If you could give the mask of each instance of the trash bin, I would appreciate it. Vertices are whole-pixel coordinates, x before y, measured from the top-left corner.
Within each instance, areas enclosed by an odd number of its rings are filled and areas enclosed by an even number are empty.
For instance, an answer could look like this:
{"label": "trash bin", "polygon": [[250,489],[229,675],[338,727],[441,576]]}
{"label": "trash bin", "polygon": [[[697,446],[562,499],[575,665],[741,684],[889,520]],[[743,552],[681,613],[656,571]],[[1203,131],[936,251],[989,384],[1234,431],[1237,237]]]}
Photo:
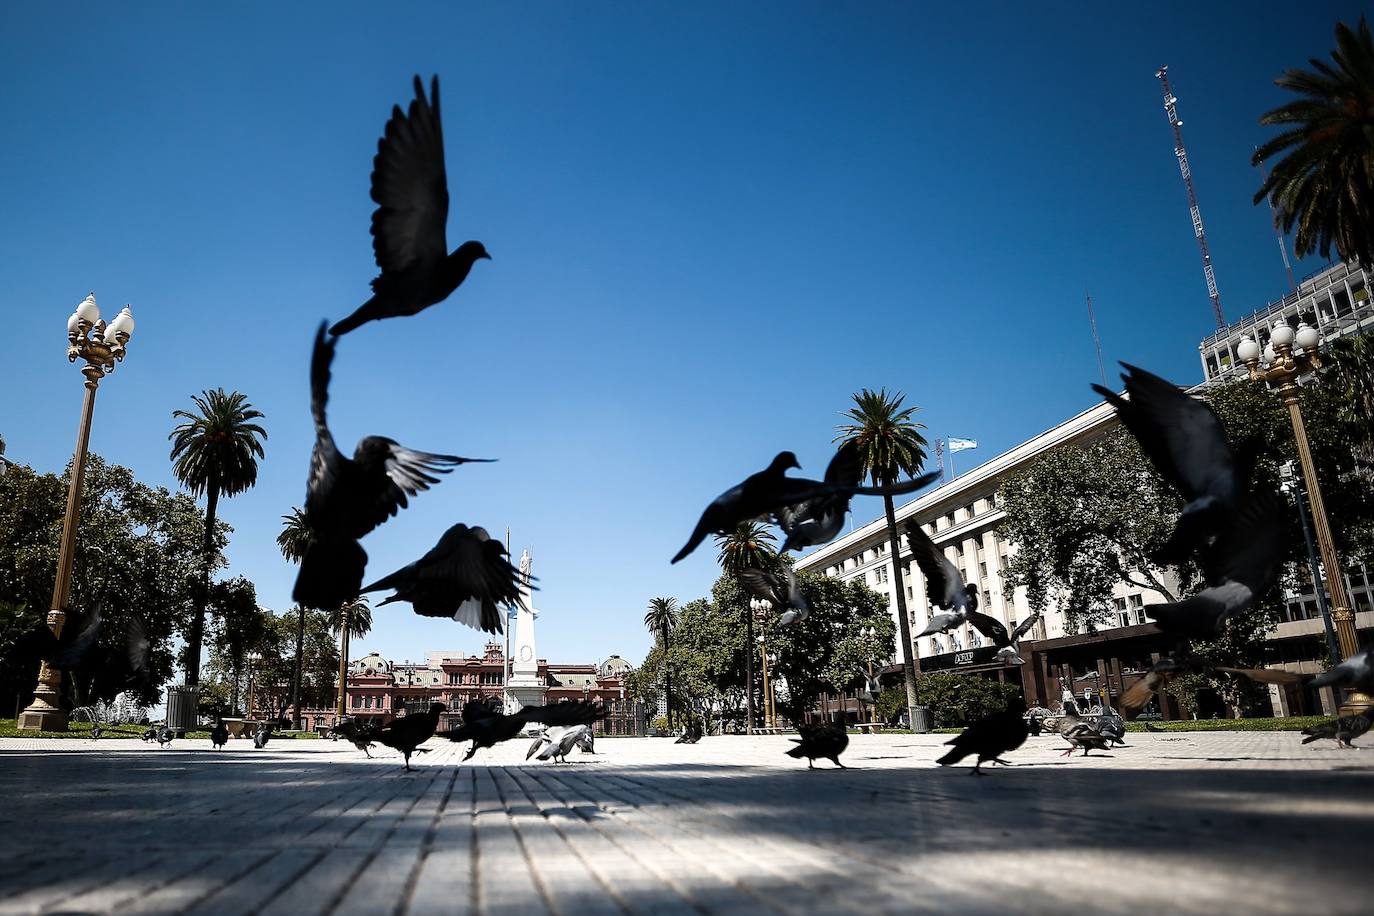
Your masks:
{"label": "trash bin", "polygon": [[167,726],[180,734],[195,729],[198,724],[198,689],[194,687],[180,686],[168,686],[167,690],[166,719]]}
{"label": "trash bin", "polygon": [[923,734],[931,732],[933,727],[931,711],[930,707],[918,706],[915,709],[915,721],[912,728],[914,732]]}

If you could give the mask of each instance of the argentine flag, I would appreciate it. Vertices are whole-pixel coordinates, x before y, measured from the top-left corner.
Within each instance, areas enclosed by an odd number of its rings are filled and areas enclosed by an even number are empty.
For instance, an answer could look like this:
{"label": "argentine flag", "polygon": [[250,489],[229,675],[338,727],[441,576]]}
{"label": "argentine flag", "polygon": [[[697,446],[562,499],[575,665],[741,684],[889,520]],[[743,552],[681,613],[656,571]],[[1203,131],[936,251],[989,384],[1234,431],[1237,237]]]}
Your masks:
{"label": "argentine flag", "polygon": [[976,440],[964,438],[950,437],[948,440],[948,447],[950,452],[955,452],[963,450],[974,449],[978,448]]}

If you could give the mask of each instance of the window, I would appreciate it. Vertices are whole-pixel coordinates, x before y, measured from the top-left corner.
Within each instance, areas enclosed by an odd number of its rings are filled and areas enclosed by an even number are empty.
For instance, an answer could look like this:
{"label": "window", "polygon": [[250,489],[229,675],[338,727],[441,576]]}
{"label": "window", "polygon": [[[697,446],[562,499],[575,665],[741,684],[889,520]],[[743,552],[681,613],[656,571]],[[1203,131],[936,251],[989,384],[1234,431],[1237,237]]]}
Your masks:
{"label": "window", "polygon": [[906,597],[908,602],[913,601],[914,599],[913,587],[910,585],[906,585]]}
{"label": "window", "polygon": [[875,579],[878,584],[886,584],[889,580],[889,569],[885,564],[876,568],[875,573]]}
{"label": "window", "polygon": [[1116,624],[1123,627],[1129,625],[1129,617],[1127,611],[1126,598],[1114,598]]}
{"label": "window", "polygon": [[1135,625],[1140,625],[1146,623],[1143,607],[1143,595],[1139,594],[1128,595],[1127,603],[1131,610],[1131,616]]}
{"label": "window", "polygon": [[982,595],[982,603],[985,608],[990,608],[992,603],[992,595],[989,589],[984,589]]}
{"label": "window", "polygon": [[458,685],[460,682],[460,675],[455,672],[449,674],[448,679],[448,685]]}
{"label": "window", "polygon": [[370,695],[364,698],[364,709],[372,709],[372,697]]}
{"label": "window", "polygon": [[360,707],[361,699],[358,695],[352,695],[350,698],[352,707],[356,708]]}
{"label": "window", "polygon": [[953,650],[958,651],[962,650],[962,643],[958,634],[953,632],[949,634],[950,642]]}
{"label": "window", "polygon": [[987,562],[979,562],[978,566],[979,572],[980,577],[985,579],[988,574]]}

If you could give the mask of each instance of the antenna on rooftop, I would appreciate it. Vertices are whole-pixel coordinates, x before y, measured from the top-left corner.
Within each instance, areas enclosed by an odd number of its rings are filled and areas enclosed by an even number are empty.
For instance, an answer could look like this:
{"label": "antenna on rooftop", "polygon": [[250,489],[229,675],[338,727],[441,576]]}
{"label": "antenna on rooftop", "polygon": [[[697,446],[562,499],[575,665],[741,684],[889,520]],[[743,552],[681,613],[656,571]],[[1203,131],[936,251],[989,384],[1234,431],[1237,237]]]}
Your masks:
{"label": "antenna on rooftop", "polygon": [[1091,295],[1086,293],[1087,308],[1092,336],[1103,387],[1108,387],[1102,355],[1102,351]]}
{"label": "antenna on rooftop", "polygon": [[1166,114],[1173,130],[1175,142],[1175,153],[1186,189],[1194,232],[1199,244],[1207,286],[1218,330],[1224,330],[1225,324],[1199,207],[1196,196],[1181,131],[1182,121],[1177,114],[1176,107],[1177,99],[1172,93],[1167,74],[1168,65],[1164,65],[1155,73],[1156,77],[1161,80]]}
{"label": "antenna on rooftop", "polygon": [[[1266,194],[1266,201],[1270,209],[1276,240],[1278,244],[1285,269],[1287,273],[1291,291],[1297,291],[1297,286],[1292,268],[1287,254],[1286,245],[1283,234],[1279,226],[1277,215],[1272,200]],[[1258,160],[1258,166],[1261,170],[1262,180],[1267,184],[1267,171],[1263,160]]]}

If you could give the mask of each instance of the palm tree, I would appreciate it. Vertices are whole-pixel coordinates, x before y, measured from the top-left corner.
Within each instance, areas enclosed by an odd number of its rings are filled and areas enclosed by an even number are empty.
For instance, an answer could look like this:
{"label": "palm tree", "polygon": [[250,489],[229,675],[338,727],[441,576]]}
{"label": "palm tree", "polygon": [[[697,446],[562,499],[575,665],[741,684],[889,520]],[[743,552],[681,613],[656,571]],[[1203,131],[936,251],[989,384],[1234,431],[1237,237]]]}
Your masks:
{"label": "palm tree", "polygon": [[340,607],[329,612],[329,621],[331,628],[339,632],[341,641],[338,706],[337,713],[341,719],[346,713],[346,684],[350,636],[361,638],[371,631],[372,621],[371,611],[367,597],[361,596],[345,603]]}
{"label": "palm tree", "polygon": [[1300,258],[1317,250],[1327,259],[1333,244],[1341,259],[1358,262],[1367,269],[1374,264],[1374,41],[1367,21],[1362,17],[1357,31],[1342,23],[1336,25],[1337,49],[1331,53],[1334,66],[1314,58],[1309,61],[1314,70],[1287,69],[1275,84],[1304,97],[1262,114],[1260,125],[1284,125],[1287,129],[1256,150],[1252,160],[1255,165],[1287,150],[1254,197],[1256,205],[1267,196],[1276,210],[1275,221],[1287,232],[1297,227],[1293,245]]}
{"label": "palm tree", "polygon": [[[719,548],[718,561],[724,572],[736,577],[744,568],[767,569],[775,564],[777,557],[771,546],[776,539],[762,524],[746,521],[738,524],[729,534],[716,536],[716,543]],[[752,605],[746,601],[744,614],[746,637],[746,701],[747,733],[752,734],[755,723],[753,648],[755,644]]]}
{"label": "palm tree", "polygon": [[265,454],[261,441],[267,437],[266,430],[252,421],[265,416],[250,405],[243,394],[236,391],[227,395],[221,387],[192,397],[199,411],[174,410],[172,416],[183,420],[170,435],[174,476],[196,497],[206,495],[206,524],[203,548],[205,559],[204,577],[197,595],[186,646],[186,686],[197,688],[206,606],[213,563],[218,501],[221,496],[232,497],[252,487],[256,483],[257,463]]}
{"label": "palm tree", "polygon": [[[282,516],[283,528],[276,538],[280,551],[289,562],[299,563],[303,557],[313,534],[302,509],[293,507],[289,514]],[[300,694],[303,671],[303,644],[306,610],[305,606],[297,605],[298,619],[292,689],[293,723],[298,730],[300,722]]]}
{"label": "palm tree", "polygon": [[648,611],[644,618],[645,627],[660,637],[664,650],[666,707],[668,727],[672,729],[672,716],[673,708],[671,686],[671,669],[668,663],[668,652],[671,634],[678,622],[678,607],[675,598],[656,597],[649,602]]}
{"label": "palm tree", "polygon": [[[865,389],[854,395],[855,406],[842,415],[853,422],[838,425],[835,441],[844,443],[857,449],[865,473],[876,486],[891,486],[904,476],[913,476],[921,471],[926,458],[926,441],[921,432],[926,426],[911,420],[918,407],[903,408],[904,395],[899,392],[889,395],[884,388],[878,392]],[[891,495],[883,495],[892,567],[892,578],[895,590],[897,615],[901,638],[904,675],[910,726],[914,729],[917,698],[915,677],[917,658],[912,640],[907,612],[894,503]]]}

